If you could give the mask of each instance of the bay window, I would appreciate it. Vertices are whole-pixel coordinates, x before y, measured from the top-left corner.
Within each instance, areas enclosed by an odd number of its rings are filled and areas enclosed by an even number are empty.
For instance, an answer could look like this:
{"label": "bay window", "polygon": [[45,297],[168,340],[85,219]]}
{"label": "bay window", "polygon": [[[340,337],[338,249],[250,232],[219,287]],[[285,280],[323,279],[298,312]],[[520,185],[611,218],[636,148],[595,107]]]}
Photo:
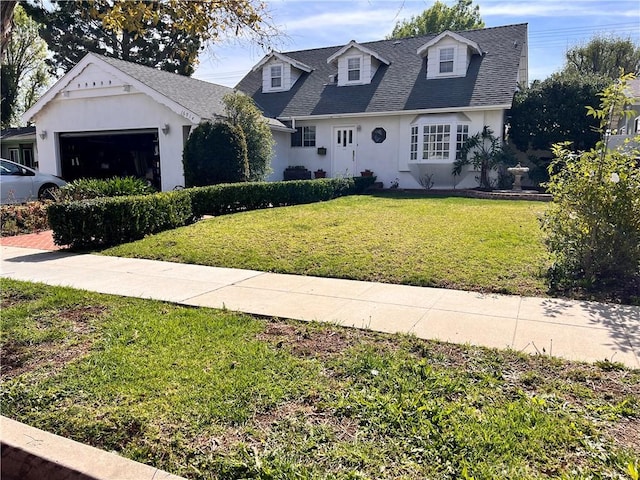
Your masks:
{"label": "bay window", "polygon": [[409,161],[420,163],[430,161],[452,161],[460,156],[460,152],[462,147],[469,136],[469,125],[466,123],[457,123],[457,120],[450,123],[441,122],[435,123],[429,123],[424,121],[410,126],[410,138]]}

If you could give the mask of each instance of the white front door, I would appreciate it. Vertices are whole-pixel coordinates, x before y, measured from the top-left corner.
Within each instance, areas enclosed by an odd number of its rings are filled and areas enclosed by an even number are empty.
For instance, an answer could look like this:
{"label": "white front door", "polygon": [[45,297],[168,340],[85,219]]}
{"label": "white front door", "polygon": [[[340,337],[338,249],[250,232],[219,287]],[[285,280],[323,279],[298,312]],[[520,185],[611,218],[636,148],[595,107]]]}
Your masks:
{"label": "white front door", "polygon": [[344,176],[351,177],[356,175],[356,129],[352,126],[347,127],[334,127],[333,132],[333,172],[334,176]]}

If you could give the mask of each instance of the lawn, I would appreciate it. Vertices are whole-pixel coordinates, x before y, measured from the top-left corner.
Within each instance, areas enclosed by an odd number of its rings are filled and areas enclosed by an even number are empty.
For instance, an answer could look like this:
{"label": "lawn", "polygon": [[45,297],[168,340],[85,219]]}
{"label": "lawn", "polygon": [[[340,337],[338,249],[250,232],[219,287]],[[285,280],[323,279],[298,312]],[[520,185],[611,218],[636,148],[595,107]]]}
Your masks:
{"label": "lawn", "polygon": [[640,403],[637,395],[640,373],[606,362],[590,365],[516,353],[425,341],[407,336],[393,336],[333,326],[262,319],[227,311],[185,307],[152,301],[111,296],[2,279],[2,411],[6,416],[190,478],[323,479],[459,479],[630,478],[640,456]]}
{"label": "lawn", "polygon": [[537,202],[385,195],[381,196],[352,196],[321,203],[248,212],[209,219],[190,226],[148,237],[140,241],[116,247],[102,252],[109,255],[127,256],[215,266],[252,269],[273,272],[320,276],[526,295],[543,295],[547,290],[544,275],[548,262],[548,256],[542,242],[539,219],[547,205]]}

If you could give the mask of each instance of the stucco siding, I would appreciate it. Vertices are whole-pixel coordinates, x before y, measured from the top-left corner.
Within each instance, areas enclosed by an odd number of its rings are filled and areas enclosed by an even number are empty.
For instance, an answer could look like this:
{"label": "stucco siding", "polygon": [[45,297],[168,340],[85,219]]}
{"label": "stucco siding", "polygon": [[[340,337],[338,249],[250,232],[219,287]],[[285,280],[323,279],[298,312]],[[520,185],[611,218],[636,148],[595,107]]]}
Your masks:
{"label": "stucco siding", "polygon": [[[411,127],[419,116],[422,120],[430,115],[400,114],[396,115],[354,118],[345,118],[296,121],[296,127],[316,126],[316,147],[291,147],[289,155],[289,165],[302,165],[312,171],[322,168],[332,177],[343,175],[335,166],[333,145],[336,140],[333,136],[335,127],[354,127],[356,148],[354,170],[358,175],[360,171],[368,169],[373,171],[386,188],[397,179],[401,188],[422,188],[418,180],[425,175],[433,175],[434,188],[473,187],[477,186],[476,177],[478,173],[471,166],[466,168],[462,176],[454,178],[451,173],[455,157],[455,130],[451,135],[451,154],[449,159],[443,160],[419,162],[410,162]],[[464,112],[463,116],[469,119],[469,135],[480,132],[484,125],[488,125],[498,137],[502,135],[504,110],[476,111]],[[453,122],[457,114],[445,114],[435,114],[432,123],[442,123]],[[377,128],[384,128],[387,138],[381,143],[375,143],[372,138],[372,131]],[[320,155],[317,151],[318,147],[326,147],[327,155]]]}
{"label": "stucco siding", "polygon": [[[136,92],[131,89],[129,93],[88,98],[59,97],[49,103],[46,108],[39,113],[35,119],[38,134],[37,139],[40,171],[60,175],[61,171],[60,155],[57,138],[60,133],[94,132],[136,129],[158,129],[159,148],[161,164],[162,190],[170,190],[179,185],[184,185],[184,177],[182,169],[183,127],[192,123],[144,94]],[[165,135],[160,131],[165,125],[169,125],[169,132]],[[40,135],[43,131],[47,132],[46,138],[41,140]]]}

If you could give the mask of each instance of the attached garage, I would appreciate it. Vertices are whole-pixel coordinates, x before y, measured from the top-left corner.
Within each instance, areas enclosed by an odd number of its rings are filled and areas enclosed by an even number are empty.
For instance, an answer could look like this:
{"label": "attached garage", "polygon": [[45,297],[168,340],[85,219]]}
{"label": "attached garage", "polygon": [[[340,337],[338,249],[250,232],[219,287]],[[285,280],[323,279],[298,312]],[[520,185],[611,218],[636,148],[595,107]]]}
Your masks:
{"label": "attached garage", "polygon": [[47,92],[23,117],[24,122],[35,122],[39,157],[39,169],[44,172],[59,175],[69,181],[84,177],[103,178],[128,175],[146,179],[163,191],[184,185],[182,151],[191,129],[202,121],[214,121],[224,117],[223,96],[233,90],[229,88],[123,61],[94,54],[88,54]]}
{"label": "attached garage", "polygon": [[147,179],[156,189],[161,189],[161,171],[158,129],[137,130],[133,129],[124,131],[78,132],[63,132],[58,134],[61,165],[61,176],[68,181],[75,180],[79,178],[104,178],[130,176]]}

